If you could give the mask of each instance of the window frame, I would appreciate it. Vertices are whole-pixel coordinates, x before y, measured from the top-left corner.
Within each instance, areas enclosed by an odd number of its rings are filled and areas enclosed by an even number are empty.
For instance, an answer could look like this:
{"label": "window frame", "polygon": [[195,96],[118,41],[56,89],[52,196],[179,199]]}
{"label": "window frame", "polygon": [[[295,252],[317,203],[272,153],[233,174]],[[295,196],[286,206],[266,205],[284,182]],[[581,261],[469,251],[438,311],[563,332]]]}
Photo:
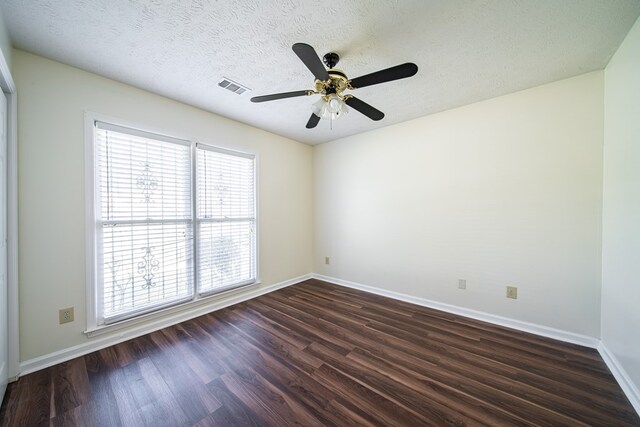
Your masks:
{"label": "window frame", "polygon": [[[241,151],[189,137],[179,136],[167,131],[88,111],[85,111],[85,148],[85,205],[86,307],[86,327],[85,334],[90,337],[126,326],[164,317],[176,312],[203,305],[212,300],[217,300],[228,293],[260,284],[259,253],[259,220],[258,155],[254,152]],[[102,317],[102,308],[98,306],[101,300],[98,289],[100,269],[97,257],[98,233],[97,192],[96,186],[97,161],[95,149],[95,122],[101,122],[113,126],[149,135],[157,135],[158,139],[176,143],[181,142],[190,148],[191,199],[191,219],[187,222],[191,224],[193,236],[193,270],[192,295],[186,298],[151,307],[134,310],[126,314],[120,315],[106,323]],[[198,201],[197,184],[197,149],[204,149],[253,159],[254,233],[253,232],[254,256],[253,263],[254,279],[236,284],[202,292],[198,289],[199,271],[198,235],[197,205]]]}

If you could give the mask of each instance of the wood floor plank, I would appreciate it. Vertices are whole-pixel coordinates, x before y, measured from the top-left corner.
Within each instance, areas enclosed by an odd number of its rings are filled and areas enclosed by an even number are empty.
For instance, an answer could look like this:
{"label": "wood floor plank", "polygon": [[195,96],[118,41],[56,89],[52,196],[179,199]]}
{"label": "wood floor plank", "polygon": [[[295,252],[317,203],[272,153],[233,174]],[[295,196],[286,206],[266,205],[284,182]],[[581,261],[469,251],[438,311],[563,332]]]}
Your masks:
{"label": "wood floor plank", "polygon": [[218,378],[207,385],[208,388],[217,399],[222,403],[222,407],[209,416],[205,420],[204,425],[251,426],[261,426],[266,425],[261,418],[256,415],[242,400],[229,391],[222,378]]}
{"label": "wood floor plank", "polygon": [[145,358],[138,361],[140,372],[145,383],[152,395],[156,410],[152,414],[148,414],[148,409],[143,417],[148,420],[153,415],[156,420],[163,420],[158,423],[165,423],[169,425],[189,425],[189,419],[183,410],[180,404],[163,378],[157,367],[150,358]]}
{"label": "wood floor plank", "polygon": [[253,412],[257,413],[261,420],[267,425],[274,426],[287,425],[287,422],[277,410],[277,406],[272,403],[270,399],[278,399],[276,397],[260,391],[260,387],[256,385],[253,372],[249,369],[245,369],[238,372],[224,374],[221,378],[226,388],[238,398],[247,404]]}
{"label": "wood floor plank", "polygon": [[208,391],[206,385],[191,368],[188,364],[184,363],[184,358],[177,345],[177,339],[175,335],[174,327],[151,333],[151,338],[162,351],[154,352],[150,357],[158,371],[168,386],[172,394],[183,410],[192,425],[222,406]]}
{"label": "wood floor plank", "polygon": [[9,385],[3,403],[3,410],[2,411],[3,417],[1,425],[13,426],[14,425],[22,425],[35,426],[48,425],[50,419],[55,411],[55,404],[51,406],[52,385],[52,369],[46,369],[29,375],[17,382]]}
{"label": "wood floor plank", "polygon": [[115,395],[112,388],[110,379],[112,373],[119,368],[113,353],[109,348],[85,355],[84,357],[89,383],[89,387],[90,401],[83,406],[85,412],[91,415],[91,419],[98,420],[105,425],[114,426],[118,426],[122,425],[121,417],[119,412]]}
{"label": "wood floor plank", "polygon": [[332,386],[337,396],[350,403],[355,408],[357,414],[374,424],[393,425],[422,425],[427,423],[428,419],[417,413],[406,408],[401,404],[384,396],[371,388],[366,386],[347,375],[327,364],[322,366],[311,375],[325,384]]}
{"label": "wood floor plank", "polygon": [[269,426],[492,425],[532,426],[545,425],[640,426],[640,419],[606,366],[597,351],[428,308],[311,279],[304,282],[74,359],[25,376],[8,387],[0,412],[0,426]]}

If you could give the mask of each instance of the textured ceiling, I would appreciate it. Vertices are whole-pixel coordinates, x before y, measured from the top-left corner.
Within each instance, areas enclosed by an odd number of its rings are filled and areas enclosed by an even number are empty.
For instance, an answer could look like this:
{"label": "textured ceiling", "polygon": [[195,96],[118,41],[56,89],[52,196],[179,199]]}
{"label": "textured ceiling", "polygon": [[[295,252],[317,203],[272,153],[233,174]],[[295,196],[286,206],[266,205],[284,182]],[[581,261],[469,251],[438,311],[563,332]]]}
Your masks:
{"label": "textured ceiling", "polygon": [[[238,0],[1,0],[0,5],[15,47],[136,86],[308,144],[324,142],[598,69],[603,69],[640,13],[640,0],[348,0],[337,2],[294,0],[252,1]],[[332,50],[342,57],[338,66],[352,78],[405,62],[414,62],[420,67],[416,77],[359,89],[354,94],[387,114],[383,120],[375,123],[354,110],[332,124],[324,120],[314,129],[305,129],[316,96],[287,99],[259,104],[249,102],[251,96],[312,88],[313,77],[290,49],[296,41],[313,45],[320,56]],[[252,91],[239,96],[220,88],[216,84],[223,75],[249,87]]]}

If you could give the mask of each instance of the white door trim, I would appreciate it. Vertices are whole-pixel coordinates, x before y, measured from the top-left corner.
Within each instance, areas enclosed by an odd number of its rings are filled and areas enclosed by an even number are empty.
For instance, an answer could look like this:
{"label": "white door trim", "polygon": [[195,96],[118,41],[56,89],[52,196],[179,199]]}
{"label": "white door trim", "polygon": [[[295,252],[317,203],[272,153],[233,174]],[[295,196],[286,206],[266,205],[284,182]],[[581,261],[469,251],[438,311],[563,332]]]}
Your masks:
{"label": "white door trim", "polygon": [[8,371],[9,381],[15,381],[19,376],[19,300],[18,277],[18,158],[17,135],[17,92],[6,93],[8,107],[7,112],[7,200],[7,255],[8,319]]}
{"label": "white door trim", "polygon": [[17,169],[18,165],[17,134],[17,94],[16,87],[5,57],[4,53],[0,50],[0,89],[4,92],[7,99],[7,208],[7,263],[8,317],[8,370],[9,382],[17,379],[19,375],[19,345],[18,256],[18,177]]}

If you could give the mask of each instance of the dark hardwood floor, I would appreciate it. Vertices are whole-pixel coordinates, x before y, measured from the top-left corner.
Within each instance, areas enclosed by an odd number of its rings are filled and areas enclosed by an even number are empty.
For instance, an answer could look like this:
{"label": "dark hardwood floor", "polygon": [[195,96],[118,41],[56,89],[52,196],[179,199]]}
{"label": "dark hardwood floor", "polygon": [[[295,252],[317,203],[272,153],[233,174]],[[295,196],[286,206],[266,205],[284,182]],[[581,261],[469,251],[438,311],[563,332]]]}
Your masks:
{"label": "dark hardwood floor", "polygon": [[308,281],[117,345],[26,376],[9,386],[0,414],[1,425],[166,426],[305,425],[345,425],[598,425],[609,426],[640,425],[640,420],[595,349],[568,344],[314,280]]}

